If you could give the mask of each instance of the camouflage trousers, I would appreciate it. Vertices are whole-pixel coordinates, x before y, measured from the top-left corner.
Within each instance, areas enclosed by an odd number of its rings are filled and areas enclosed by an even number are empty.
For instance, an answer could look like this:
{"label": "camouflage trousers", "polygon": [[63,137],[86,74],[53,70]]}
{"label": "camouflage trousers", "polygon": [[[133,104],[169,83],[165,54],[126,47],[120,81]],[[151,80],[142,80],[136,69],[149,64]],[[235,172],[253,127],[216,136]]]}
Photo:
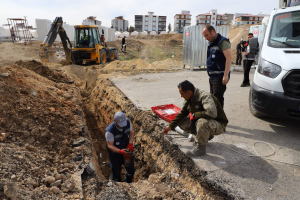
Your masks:
{"label": "camouflage trousers", "polygon": [[[221,124],[215,120],[212,119],[210,120],[202,118],[201,118],[196,121],[196,130],[197,134],[195,138],[195,142],[201,144],[199,145],[205,146],[207,145],[209,136],[212,135],[219,135],[226,131],[225,130],[226,126]],[[178,126],[183,130],[190,133],[191,132],[189,127],[191,123],[189,117],[186,118],[180,122]]]}

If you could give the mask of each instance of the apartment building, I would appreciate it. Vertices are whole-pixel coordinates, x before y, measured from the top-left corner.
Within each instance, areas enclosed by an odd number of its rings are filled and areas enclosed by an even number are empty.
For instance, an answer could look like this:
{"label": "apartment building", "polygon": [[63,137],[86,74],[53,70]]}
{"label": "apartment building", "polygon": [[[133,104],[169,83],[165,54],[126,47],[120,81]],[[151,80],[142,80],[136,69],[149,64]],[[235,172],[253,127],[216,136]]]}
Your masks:
{"label": "apartment building", "polygon": [[247,15],[242,15],[235,18],[235,24],[233,25],[237,25],[252,24],[256,24],[261,23],[264,17],[265,16],[257,15],[245,14]]}
{"label": "apartment building", "polygon": [[191,24],[191,16],[190,11],[181,11],[181,14],[176,14],[174,17],[174,31],[179,33],[183,33],[183,27],[188,26],[192,25]]}
{"label": "apartment building", "polygon": [[124,16],[117,16],[119,17],[114,17],[116,18],[112,20],[111,24],[112,28],[113,28],[117,31],[129,31],[127,30],[128,28],[128,20],[126,20],[122,17]]}
{"label": "apartment building", "polygon": [[218,14],[216,9],[213,9],[209,11],[209,13],[200,14],[196,16],[196,25],[204,25],[209,24],[215,26],[228,25],[228,16],[226,15]]}
{"label": "apartment building", "polygon": [[162,16],[154,15],[154,12],[148,12],[148,15],[135,15],[135,31],[140,32],[146,31],[148,32],[155,31],[159,33],[162,31],[166,31],[166,22],[167,18],[166,16]]}
{"label": "apartment building", "polygon": [[83,20],[82,25],[96,25],[101,26],[101,21],[96,20],[96,16],[91,16],[87,17],[87,19]]}

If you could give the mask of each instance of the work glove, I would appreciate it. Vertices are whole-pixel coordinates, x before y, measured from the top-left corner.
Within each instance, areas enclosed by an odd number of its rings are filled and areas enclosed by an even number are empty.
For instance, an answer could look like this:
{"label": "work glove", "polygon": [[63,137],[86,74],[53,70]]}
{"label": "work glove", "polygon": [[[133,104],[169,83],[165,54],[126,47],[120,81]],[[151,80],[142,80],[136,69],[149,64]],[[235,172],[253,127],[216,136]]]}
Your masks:
{"label": "work glove", "polygon": [[192,134],[195,135],[197,134],[196,129],[196,125],[195,125],[197,120],[195,118],[195,114],[189,113],[191,123],[190,124],[189,128]]}
{"label": "work glove", "polygon": [[191,123],[193,120],[195,120],[195,114],[191,113],[189,113]]}
{"label": "work glove", "polygon": [[134,147],[133,147],[132,143],[129,143],[127,147],[126,148],[127,150],[128,148],[130,152],[133,152],[134,151]]}
{"label": "work glove", "polygon": [[119,151],[119,155],[120,154],[127,156],[129,155],[126,151],[125,149],[120,149]]}

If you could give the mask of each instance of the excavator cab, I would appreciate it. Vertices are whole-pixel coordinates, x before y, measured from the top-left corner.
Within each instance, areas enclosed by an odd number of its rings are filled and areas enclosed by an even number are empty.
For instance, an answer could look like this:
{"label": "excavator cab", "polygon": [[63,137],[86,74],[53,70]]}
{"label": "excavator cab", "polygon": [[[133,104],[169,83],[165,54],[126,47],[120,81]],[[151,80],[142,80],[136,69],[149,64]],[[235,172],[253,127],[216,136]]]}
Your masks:
{"label": "excavator cab", "polygon": [[82,64],[92,62],[94,62],[98,64],[102,63],[106,63],[107,61],[111,61],[117,58],[118,52],[117,48],[110,48],[106,47],[104,33],[102,29],[102,35],[100,35],[99,31],[99,27],[94,25],[77,25],[79,26],[75,26],[75,30],[74,47],[72,51],[74,58],[76,64]]}

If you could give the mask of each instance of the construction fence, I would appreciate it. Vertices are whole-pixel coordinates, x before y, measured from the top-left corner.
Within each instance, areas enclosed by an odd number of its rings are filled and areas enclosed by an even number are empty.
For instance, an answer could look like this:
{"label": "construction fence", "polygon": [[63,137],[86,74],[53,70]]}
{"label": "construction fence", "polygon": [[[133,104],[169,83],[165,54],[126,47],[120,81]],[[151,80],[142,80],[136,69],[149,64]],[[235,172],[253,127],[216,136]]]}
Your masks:
{"label": "construction fence", "polygon": [[[189,65],[191,70],[194,70],[194,67],[200,67],[198,68],[205,67],[206,65],[207,55],[208,41],[203,37],[202,32],[204,25],[199,25],[197,26],[192,26],[184,27],[183,38],[183,68],[185,68],[186,64],[188,67]],[[216,32],[227,38],[228,38],[229,28],[229,26],[217,26],[213,28],[215,28]]]}

